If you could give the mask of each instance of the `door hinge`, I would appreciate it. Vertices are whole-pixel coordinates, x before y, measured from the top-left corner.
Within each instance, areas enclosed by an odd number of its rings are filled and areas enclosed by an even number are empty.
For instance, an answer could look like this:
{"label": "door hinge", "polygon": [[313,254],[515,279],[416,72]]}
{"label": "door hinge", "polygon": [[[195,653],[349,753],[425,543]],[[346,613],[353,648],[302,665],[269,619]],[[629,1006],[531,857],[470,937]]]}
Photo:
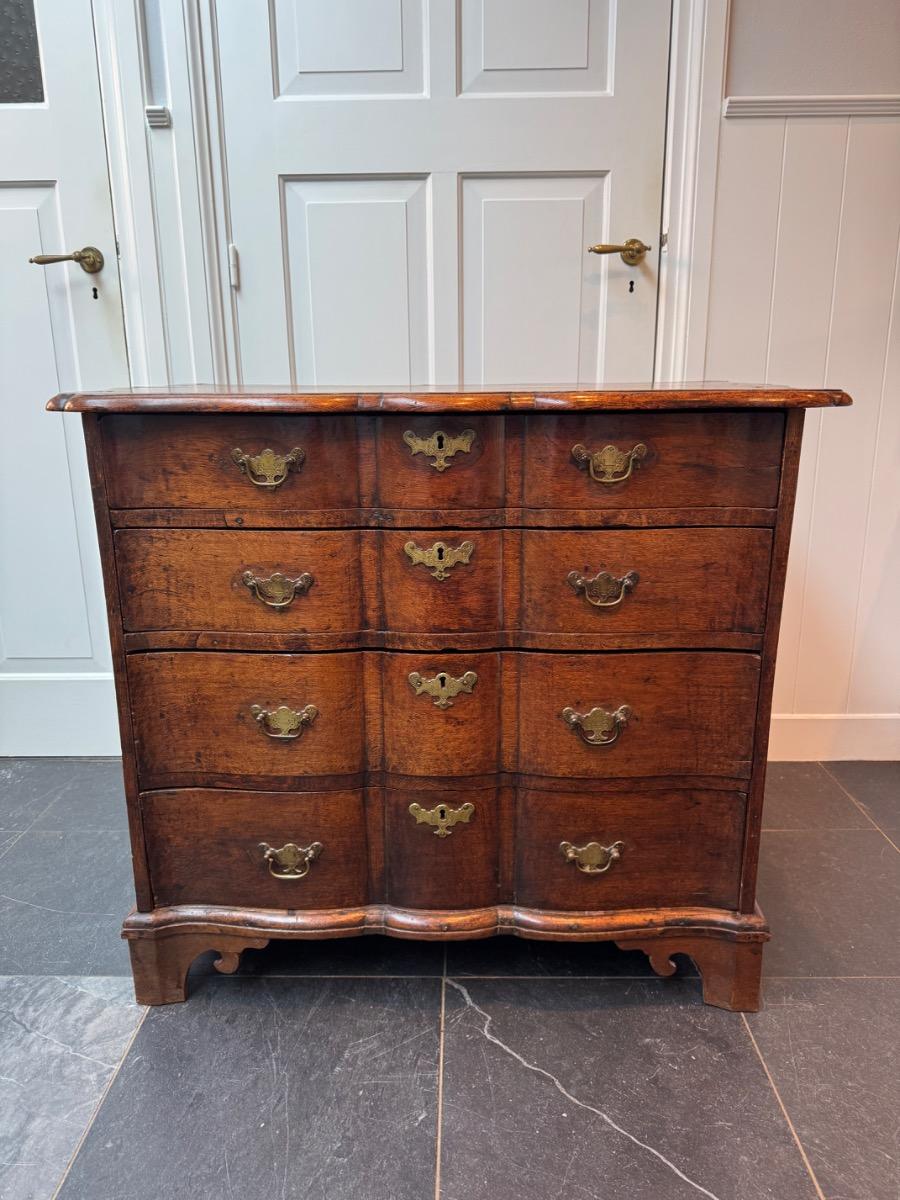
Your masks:
{"label": "door hinge", "polygon": [[228,256],[229,278],[231,288],[237,290],[240,286],[240,263],[238,249],[233,243],[228,243]]}

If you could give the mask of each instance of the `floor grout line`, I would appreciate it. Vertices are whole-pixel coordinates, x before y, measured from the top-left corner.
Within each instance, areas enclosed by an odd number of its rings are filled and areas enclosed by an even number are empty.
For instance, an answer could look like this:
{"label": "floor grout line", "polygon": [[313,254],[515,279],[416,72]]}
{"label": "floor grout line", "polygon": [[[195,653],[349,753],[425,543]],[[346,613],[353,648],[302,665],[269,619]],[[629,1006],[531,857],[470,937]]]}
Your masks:
{"label": "floor grout line", "polygon": [[741,1018],[759,1061],[763,1069],[786,1122],[816,1191],[819,1200],[827,1200],[816,1176],[808,1156],[773,1078],[748,1021],[745,1013],[741,1013]]}
{"label": "floor grout line", "polygon": [[127,1043],[121,1056],[104,1088],[78,1141],[59,1181],[49,1200],[56,1200],[69,1175],[71,1170],[102,1107],[110,1090],[127,1058],[140,1031],[150,1012],[150,1008],[146,1007]]}
{"label": "floor grout line", "polygon": [[447,969],[447,947],[445,943],[443,957],[443,972],[441,978],[440,1014],[439,1023],[439,1042],[435,1156],[435,1173],[434,1200],[440,1200],[441,1181],[443,1095],[446,995]]}
{"label": "floor grout line", "polygon": [[875,820],[860,801],[848,790],[840,780],[828,767],[826,763],[821,761],[820,765],[826,773],[837,785],[860,812],[871,824],[888,842],[900,854],[900,847]]}

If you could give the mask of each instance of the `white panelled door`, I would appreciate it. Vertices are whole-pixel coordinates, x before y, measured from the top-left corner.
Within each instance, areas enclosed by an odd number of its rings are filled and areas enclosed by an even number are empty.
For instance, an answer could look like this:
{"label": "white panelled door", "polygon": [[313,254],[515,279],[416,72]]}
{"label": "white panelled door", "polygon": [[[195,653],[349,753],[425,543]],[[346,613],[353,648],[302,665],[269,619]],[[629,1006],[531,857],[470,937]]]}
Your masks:
{"label": "white panelled door", "polygon": [[[652,378],[664,145],[667,66],[671,14],[669,0],[458,0],[218,0],[216,15],[232,236],[241,270],[236,295],[242,377],[248,383],[384,385],[632,381]],[[653,248],[638,267],[587,253],[588,244],[639,238]]]}
{"label": "white panelled door", "polygon": [[[23,4],[25,21],[15,33],[20,52],[14,68],[0,72],[0,256],[4,284],[0,292],[0,572],[0,754],[115,754],[119,750],[105,613],[90,496],[79,419],[44,413],[44,402],[58,390],[129,385],[90,0],[37,0],[35,25]],[[106,259],[101,272],[89,275],[76,264],[30,265],[29,256],[70,252],[88,246],[98,247]]]}

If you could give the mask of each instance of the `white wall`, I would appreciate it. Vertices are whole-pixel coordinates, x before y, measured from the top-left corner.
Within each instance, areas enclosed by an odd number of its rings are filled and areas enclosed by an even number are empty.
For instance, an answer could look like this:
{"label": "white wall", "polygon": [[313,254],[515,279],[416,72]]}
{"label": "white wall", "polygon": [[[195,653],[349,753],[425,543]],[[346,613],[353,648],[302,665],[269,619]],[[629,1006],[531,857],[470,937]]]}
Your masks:
{"label": "white wall", "polygon": [[[900,318],[898,288],[900,237],[900,118],[851,115],[855,104],[846,102],[843,115],[724,118],[721,125],[706,358],[706,377],[844,387],[855,399],[854,409],[808,413],[775,690],[772,758],[900,757]],[[733,0],[728,77],[743,96],[796,93],[801,84],[812,96],[853,87],[869,94],[900,85],[900,6],[893,0],[853,4]],[[805,11],[848,10],[861,25],[852,38],[847,20],[825,25],[796,18]],[[837,69],[847,45],[856,46],[852,69]],[[883,54],[885,30],[894,30],[890,65]]]}

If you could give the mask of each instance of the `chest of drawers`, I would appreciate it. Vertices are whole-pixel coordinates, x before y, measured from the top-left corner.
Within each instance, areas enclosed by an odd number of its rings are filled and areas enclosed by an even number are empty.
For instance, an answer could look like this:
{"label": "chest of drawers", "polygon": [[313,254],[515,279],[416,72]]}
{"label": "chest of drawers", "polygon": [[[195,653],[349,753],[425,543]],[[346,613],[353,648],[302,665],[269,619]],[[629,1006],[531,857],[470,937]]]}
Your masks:
{"label": "chest of drawers", "polygon": [[407,938],[462,939],[509,933],[544,939],[608,940],[645,951],[657,973],[672,974],[672,955],[687,954],[701,972],[706,1002],[734,1009],[756,1009],[765,923],[754,899],[773,671],[804,408],[850,403],[842,392],[703,386],[652,390],[344,393],[189,389],[62,395],[49,408],[83,413],[110,619],[137,901],[125,924],[139,1001],[152,1004],[184,1000],[188,967],[200,952],[217,950],[219,970],[234,971],[242,951],[276,938],[320,938],[379,932]]}

